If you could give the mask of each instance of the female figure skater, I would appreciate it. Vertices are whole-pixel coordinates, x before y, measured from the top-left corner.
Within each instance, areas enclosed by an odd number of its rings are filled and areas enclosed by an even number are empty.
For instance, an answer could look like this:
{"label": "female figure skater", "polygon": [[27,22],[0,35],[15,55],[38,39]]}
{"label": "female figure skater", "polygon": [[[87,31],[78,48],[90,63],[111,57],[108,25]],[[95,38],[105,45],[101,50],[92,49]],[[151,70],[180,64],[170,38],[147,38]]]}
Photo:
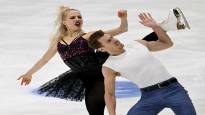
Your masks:
{"label": "female figure skater", "polygon": [[[107,59],[108,55],[103,53],[97,52],[93,49],[89,47],[87,41],[89,37],[92,32],[85,33],[82,29],[83,21],[80,11],[75,9],[70,9],[69,7],[61,6],[59,12],[60,10],[57,20],[57,30],[51,41],[50,46],[41,59],[37,61],[37,63],[28,71],[24,74],[19,77],[18,80],[22,79],[21,80],[21,85],[28,85],[31,81],[32,75],[45,65],[54,55],[58,52],[65,64],[72,69],[49,81],[40,87],[36,92],[40,94],[44,94],[47,96],[57,97],[59,98],[80,101],[85,97],[85,101],[86,107],[90,115],[104,115],[104,109],[105,105],[104,96],[104,78],[101,71],[102,63]],[[127,12],[124,10],[120,10],[118,13],[118,17],[120,18],[121,22],[120,26],[116,28],[108,30],[104,32],[114,36],[122,33],[127,31],[128,27],[127,20]]]}

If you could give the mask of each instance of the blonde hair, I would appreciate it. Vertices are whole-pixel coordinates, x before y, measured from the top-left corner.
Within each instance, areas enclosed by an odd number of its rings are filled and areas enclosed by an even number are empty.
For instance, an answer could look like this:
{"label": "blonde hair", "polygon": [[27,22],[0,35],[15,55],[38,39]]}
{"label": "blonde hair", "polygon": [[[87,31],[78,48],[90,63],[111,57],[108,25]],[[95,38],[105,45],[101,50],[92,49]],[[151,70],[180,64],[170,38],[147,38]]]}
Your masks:
{"label": "blonde hair", "polygon": [[73,10],[77,11],[79,11],[75,9],[71,9],[68,7],[64,6],[60,6],[58,10],[58,13],[57,18],[55,22],[55,27],[54,34],[51,39],[50,43],[50,47],[51,47],[55,44],[56,44],[67,35],[70,34],[72,36],[73,33],[67,29],[65,25],[63,23],[64,20],[66,19],[68,12]]}

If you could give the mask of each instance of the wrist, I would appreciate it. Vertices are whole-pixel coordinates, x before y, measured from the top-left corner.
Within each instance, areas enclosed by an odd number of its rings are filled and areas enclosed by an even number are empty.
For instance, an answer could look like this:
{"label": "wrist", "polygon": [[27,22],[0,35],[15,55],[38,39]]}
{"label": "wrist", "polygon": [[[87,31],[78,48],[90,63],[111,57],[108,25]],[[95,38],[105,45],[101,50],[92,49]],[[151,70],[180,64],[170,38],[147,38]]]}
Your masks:
{"label": "wrist", "polygon": [[26,75],[32,76],[32,73],[28,72],[27,71]]}
{"label": "wrist", "polygon": [[154,25],[151,27],[153,30],[161,28],[160,25],[156,24],[157,25]]}
{"label": "wrist", "polygon": [[127,17],[120,17],[121,20],[127,20]]}
{"label": "wrist", "polygon": [[116,115],[116,113],[112,113],[111,115]]}

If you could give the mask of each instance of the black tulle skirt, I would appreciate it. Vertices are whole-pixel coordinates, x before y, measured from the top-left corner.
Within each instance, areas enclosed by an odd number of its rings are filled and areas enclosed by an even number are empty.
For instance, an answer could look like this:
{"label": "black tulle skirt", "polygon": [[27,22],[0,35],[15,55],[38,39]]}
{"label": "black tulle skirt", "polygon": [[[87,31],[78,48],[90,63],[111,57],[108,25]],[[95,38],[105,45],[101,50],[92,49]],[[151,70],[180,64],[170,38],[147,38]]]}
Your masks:
{"label": "black tulle skirt", "polygon": [[61,98],[62,99],[74,101],[82,101],[84,99],[85,93],[85,84],[83,79],[82,74],[81,72],[75,72],[70,70],[63,73],[61,74],[57,77],[49,81],[41,86],[36,90],[35,89],[35,93],[46,96],[51,97]]}

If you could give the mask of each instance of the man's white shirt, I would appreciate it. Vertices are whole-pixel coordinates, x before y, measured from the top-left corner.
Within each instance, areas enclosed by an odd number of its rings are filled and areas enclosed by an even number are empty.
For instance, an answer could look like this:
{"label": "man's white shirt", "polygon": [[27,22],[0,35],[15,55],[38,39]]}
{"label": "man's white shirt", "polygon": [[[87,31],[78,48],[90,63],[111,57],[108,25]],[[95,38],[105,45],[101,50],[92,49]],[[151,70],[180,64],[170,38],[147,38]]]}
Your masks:
{"label": "man's white shirt", "polygon": [[124,77],[129,80],[133,81],[135,83],[141,88],[156,84],[157,83],[164,81],[172,77],[168,72],[164,66],[162,65],[160,61],[155,58],[147,48],[147,47],[137,41],[133,41],[126,43],[124,46],[125,52],[119,55],[115,56],[109,56],[109,57],[103,65],[104,66],[109,68],[115,71],[120,73],[122,77]]}

